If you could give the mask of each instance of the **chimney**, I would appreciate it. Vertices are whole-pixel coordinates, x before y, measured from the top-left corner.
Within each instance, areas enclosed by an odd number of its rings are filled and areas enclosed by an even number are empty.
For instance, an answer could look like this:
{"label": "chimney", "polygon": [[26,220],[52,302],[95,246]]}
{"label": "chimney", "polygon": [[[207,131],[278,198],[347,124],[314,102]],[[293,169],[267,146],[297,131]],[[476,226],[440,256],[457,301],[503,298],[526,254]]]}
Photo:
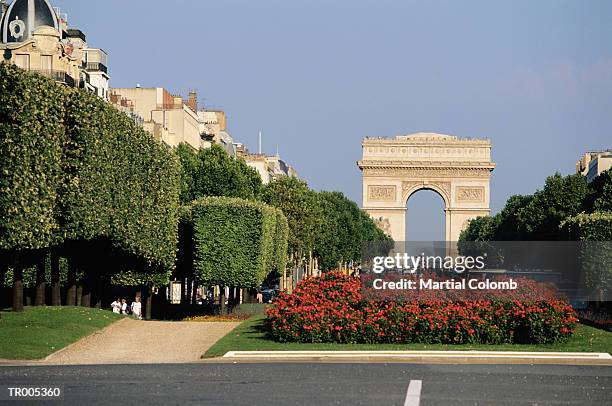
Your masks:
{"label": "chimney", "polygon": [[189,96],[187,105],[195,112],[198,112],[197,92],[196,90],[192,90],[189,92]]}

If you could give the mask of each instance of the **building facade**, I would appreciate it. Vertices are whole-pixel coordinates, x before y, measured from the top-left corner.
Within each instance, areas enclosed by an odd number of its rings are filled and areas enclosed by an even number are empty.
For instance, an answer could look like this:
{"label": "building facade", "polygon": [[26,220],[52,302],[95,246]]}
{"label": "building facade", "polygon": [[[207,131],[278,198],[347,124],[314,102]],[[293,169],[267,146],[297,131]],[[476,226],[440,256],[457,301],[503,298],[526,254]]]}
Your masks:
{"label": "building facade", "polygon": [[173,95],[164,88],[137,88],[114,88],[110,90],[110,99],[113,104],[120,103],[129,107],[129,111],[135,115],[142,118],[144,128],[148,131],[157,139],[173,147],[185,142],[197,150],[203,146],[203,141],[200,135],[200,126],[197,113],[183,103],[182,97]]}
{"label": "building facade", "polygon": [[107,64],[107,55],[104,50],[88,47],[85,34],[81,30],[68,28],[67,16],[52,7],[48,0],[14,0],[10,5],[1,1],[2,15],[0,22],[0,51],[5,62],[13,63],[23,69],[39,73],[67,86],[89,89],[103,99],[108,99],[108,88],[109,78]]}
{"label": "building facade", "polygon": [[237,157],[244,160],[247,165],[255,169],[261,177],[263,184],[267,184],[274,179],[285,176],[298,177],[297,171],[290,165],[280,158],[279,154],[273,155],[268,155],[259,153],[255,154],[249,152],[247,148],[242,144],[236,142],[235,146]]}
{"label": "building facade", "polygon": [[[203,109],[201,110],[196,110],[200,121],[200,132],[213,142],[223,147],[230,156],[236,156],[236,151],[233,138],[227,130],[227,117],[225,112],[218,110]],[[196,93],[193,90],[190,94],[190,105],[193,105],[197,109],[197,103],[192,100],[196,97]]]}
{"label": "building facade", "polygon": [[232,137],[227,131],[227,119],[224,112],[203,109],[199,110],[197,100],[197,92],[191,91],[187,100],[178,95],[174,95],[164,88],[148,88],[137,87],[133,88],[113,88],[110,92],[110,101],[128,114],[141,118],[144,128],[156,138],[173,147],[185,143],[197,149],[210,147],[214,143],[220,145],[232,156],[236,155]]}
{"label": "building facade", "polygon": [[584,154],[576,164],[576,172],[586,177],[587,182],[591,182],[603,172],[612,169],[612,150],[589,152]]}

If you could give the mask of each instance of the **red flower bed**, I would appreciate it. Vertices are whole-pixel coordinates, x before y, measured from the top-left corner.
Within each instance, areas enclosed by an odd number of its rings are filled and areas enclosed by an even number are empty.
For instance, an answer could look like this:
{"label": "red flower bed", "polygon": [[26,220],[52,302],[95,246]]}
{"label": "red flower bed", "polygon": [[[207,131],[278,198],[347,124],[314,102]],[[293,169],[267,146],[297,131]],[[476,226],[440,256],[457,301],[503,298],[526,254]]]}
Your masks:
{"label": "red flower bed", "polygon": [[[403,297],[399,300],[373,299],[364,297],[361,279],[332,272],[319,277],[302,281],[292,294],[281,293],[267,310],[267,319],[272,335],[276,340],[285,342],[384,343],[407,343],[411,342],[430,343],[550,343],[567,339],[573,332],[577,320],[574,310],[566,301],[555,298],[554,292],[550,291],[550,299],[538,301],[530,288],[521,293],[514,292],[510,297],[493,296],[490,300],[481,299],[478,292],[472,300],[452,300],[453,292],[440,291],[440,297],[432,298],[430,292],[413,293],[414,297]],[[532,288],[541,294],[550,288],[534,282]]]}

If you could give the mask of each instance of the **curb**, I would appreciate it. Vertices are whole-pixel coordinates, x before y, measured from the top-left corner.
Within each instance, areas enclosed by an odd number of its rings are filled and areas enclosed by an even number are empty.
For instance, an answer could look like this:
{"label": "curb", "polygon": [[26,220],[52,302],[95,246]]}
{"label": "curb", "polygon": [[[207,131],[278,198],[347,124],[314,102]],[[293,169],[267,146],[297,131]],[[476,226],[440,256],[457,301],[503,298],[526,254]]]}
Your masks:
{"label": "curb", "polygon": [[603,365],[612,366],[612,356],[607,353],[565,352],[521,352],[499,351],[230,351],[217,360],[221,361],[248,362],[306,362],[310,361],[325,362],[395,362],[418,363],[460,363],[531,364],[597,365]]}

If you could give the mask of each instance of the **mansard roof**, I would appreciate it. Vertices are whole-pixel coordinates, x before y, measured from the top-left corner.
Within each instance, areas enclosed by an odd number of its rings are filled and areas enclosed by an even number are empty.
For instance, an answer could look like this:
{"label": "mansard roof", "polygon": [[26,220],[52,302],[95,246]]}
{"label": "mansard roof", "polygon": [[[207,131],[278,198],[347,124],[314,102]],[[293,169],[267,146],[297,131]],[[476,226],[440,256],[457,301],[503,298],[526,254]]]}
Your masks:
{"label": "mansard roof", "polygon": [[40,27],[47,26],[52,27],[60,31],[59,21],[55,11],[47,0],[14,0],[3,17],[0,26],[0,41],[3,43],[18,43],[27,41],[32,38],[33,32]]}

